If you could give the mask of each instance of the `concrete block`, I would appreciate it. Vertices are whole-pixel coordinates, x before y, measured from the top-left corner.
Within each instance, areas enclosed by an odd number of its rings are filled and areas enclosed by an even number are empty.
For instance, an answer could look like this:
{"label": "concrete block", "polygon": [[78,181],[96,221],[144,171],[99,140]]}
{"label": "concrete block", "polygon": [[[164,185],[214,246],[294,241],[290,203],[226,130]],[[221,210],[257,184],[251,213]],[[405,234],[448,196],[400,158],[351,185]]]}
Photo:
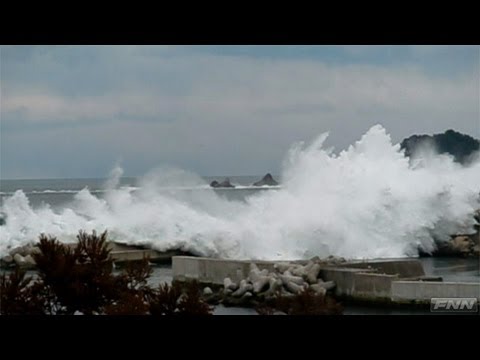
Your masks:
{"label": "concrete block", "polygon": [[398,275],[392,275],[372,273],[355,273],[354,276],[354,285],[353,296],[365,297],[374,298],[391,298],[391,285],[393,281],[398,279]]}

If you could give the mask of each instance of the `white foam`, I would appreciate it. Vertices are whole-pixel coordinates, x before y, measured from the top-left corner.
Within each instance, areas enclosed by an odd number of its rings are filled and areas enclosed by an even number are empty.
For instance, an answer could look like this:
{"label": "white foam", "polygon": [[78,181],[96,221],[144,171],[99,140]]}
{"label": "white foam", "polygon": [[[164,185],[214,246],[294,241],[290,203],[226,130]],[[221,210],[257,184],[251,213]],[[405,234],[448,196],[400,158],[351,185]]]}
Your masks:
{"label": "white foam", "polygon": [[[274,191],[261,191],[249,196],[245,202],[227,200],[212,189],[198,176],[181,170],[161,169],[147,174],[133,192],[131,188],[118,188],[118,179],[122,172],[117,168],[106,186],[103,199],[96,197],[86,188],[75,194],[73,202],[57,213],[47,206],[37,209],[32,209],[25,194],[19,190],[5,200],[1,210],[7,215],[7,224],[0,227],[0,254],[4,254],[10,246],[18,246],[36,239],[41,232],[58,236],[63,241],[73,241],[79,229],[101,231],[109,229],[110,238],[129,243],[147,245],[159,250],[179,248],[201,255],[235,258],[286,259],[333,255],[356,258],[416,256],[418,247],[428,252],[434,248],[434,238],[446,240],[451,233],[472,231],[474,222],[471,214],[479,207],[480,175],[480,161],[465,168],[453,162],[450,156],[429,155],[417,158],[411,165],[397,144],[393,144],[383,128],[377,125],[373,127],[357,142],[337,155],[322,147],[328,134],[323,134],[309,146],[298,144],[291,149],[286,158],[281,179],[282,186]],[[203,188],[203,191],[177,191],[179,187]]]}

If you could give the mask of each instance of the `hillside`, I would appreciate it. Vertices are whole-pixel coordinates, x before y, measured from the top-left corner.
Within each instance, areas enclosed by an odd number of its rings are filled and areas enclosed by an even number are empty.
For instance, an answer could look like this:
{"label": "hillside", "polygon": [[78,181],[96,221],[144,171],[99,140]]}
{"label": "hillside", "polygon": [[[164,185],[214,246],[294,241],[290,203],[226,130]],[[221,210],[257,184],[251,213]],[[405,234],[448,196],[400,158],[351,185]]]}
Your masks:
{"label": "hillside", "polygon": [[453,130],[448,130],[444,133],[431,135],[413,135],[405,139],[401,143],[401,148],[405,150],[406,155],[410,156],[420,145],[431,144],[438,153],[447,153],[454,156],[455,161],[464,164],[468,162],[470,155],[476,151],[479,151],[480,147],[480,141],[468,135],[462,134]]}

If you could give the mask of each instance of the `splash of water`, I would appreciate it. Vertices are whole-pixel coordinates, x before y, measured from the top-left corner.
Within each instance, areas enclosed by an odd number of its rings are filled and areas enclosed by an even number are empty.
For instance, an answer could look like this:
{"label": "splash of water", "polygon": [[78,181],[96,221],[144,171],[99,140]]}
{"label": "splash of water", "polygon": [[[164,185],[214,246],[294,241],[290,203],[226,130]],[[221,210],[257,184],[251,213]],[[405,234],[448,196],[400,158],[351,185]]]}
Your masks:
{"label": "splash of water", "polygon": [[381,126],[375,125],[358,141],[337,155],[322,146],[328,134],[323,134],[309,146],[298,144],[292,147],[285,159],[281,189],[259,192],[243,201],[228,201],[213,190],[191,191],[175,190],[175,186],[206,186],[199,176],[181,170],[161,169],[150,173],[143,177],[136,191],[118,187],[122,169],[116,166],[106,186],[104,196],[100,199],[85,188],[75,195],[73,202],[59,211],[54,211],[47,205],[33,210],[21,189],[5,200],[2,211],[6,213],[8,220],[5,226],[0,227],[0,256],[8,249],[35,240],[41,232],[58,236],[63,242],[73,241],[79,229],[101,231],[108,228],[111,239],[131,244],[146,245],[158,250],[181,249],[201,255],[231,258],[288,259],[333,255],[356,258],[417,256],[419,248],[427,252],[434,250],[435,241],[447,240],[450,234],[472,232],[475,221],[471,215],[480,205],[480,160],[465,167],[453,162],[452,157],[424,152],[409,160]]}

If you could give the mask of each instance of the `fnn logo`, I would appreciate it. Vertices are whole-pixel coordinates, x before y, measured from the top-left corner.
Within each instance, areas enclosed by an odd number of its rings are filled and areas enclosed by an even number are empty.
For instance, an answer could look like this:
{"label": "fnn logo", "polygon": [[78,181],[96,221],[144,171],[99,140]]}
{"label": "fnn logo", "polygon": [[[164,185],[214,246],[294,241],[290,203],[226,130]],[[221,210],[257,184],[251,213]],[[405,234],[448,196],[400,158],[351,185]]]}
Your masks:
{"label": "fnn logo", "polygon": [[477,298],[431,298],[431,304],[430,308],[431,312],[478,312],[478,303]]}

